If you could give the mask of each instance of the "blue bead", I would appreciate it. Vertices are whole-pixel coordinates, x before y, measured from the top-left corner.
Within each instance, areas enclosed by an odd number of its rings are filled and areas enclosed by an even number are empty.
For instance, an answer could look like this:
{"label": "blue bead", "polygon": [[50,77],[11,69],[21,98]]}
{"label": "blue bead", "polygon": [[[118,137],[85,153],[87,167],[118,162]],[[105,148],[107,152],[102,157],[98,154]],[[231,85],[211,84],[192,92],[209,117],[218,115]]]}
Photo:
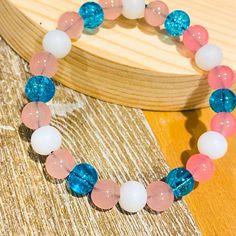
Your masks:
{"label": "blue bead", "polygon": [[83,163],[75,166],[73,170],[72,170],[67,178],[68,187],[75,193],[83,196],[91,192],[98,179],[98,175],[97,172],[94,167],[89,164],[85,163]]}
{"label": "blue bead", "polygon": [[86,2],[80,7],[79,12],[80,16],[83,18],[84,22],[84,28],[87,30],[91,30],[95,29],[101,25],[103,23],[104,19],[104,12],[101,6],[98,4],[94,2]]}
{"label": "blue bead", "polygon": [[181,197],[188,194],[189,193],[193,190],[194,186],[194,180],[192,175],[189,171],[184,168],[177,168],[172,170],[171,170],[165,180],[166,183],[170,185],[172,189],[175,196],[176,197]]}
{"label": "blue bead", "polygon": [[167,16],[164,24],[166,31],[170,36],[177,37],[181,36],[188,28],[190,24],[190,19],[187,13],[183,11],[179,10],[175,10],[168,15]]}
{"label": "blue bead", "polygon": [[33,76],[35,77],[30,77],[32,78],[28,80],[25,87],[25,93],[27,97],[30,101],[32,101],[37,102],[35,101],[48,102],[55,94],[55,85],[53,81],[49,78],[45,76]]}
{"label": "blue bead", "polygon": [[214,91],[210,97],[210,98],[209,102],[212,109],[214,111],[218,113],[221,112],[231,112],[235,109],[236,105],[236,97],[234,93],[231,90],[227,89],[219,89],[215,91]]}

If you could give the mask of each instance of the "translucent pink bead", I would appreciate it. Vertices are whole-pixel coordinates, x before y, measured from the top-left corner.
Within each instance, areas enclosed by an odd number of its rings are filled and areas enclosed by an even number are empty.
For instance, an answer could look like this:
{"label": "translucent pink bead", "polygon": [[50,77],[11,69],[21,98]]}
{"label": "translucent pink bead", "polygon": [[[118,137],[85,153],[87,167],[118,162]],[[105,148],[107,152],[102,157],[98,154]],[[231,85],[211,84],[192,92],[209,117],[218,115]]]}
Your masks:
{"label": "translucent pink bead", "polygon": [[184,32],[183,37],[183,42],[185,47],[187,48],[191,51],[195,52],[204,45],[208,43],[208,41],[209,37],[208,32],[203,26],[198,25],[195,25],[191,26]]}
{"label": "translucent pink bead", "polygon": [[198,154],[191,156],[187,163],[186,168],[189,172],[190,171],[194,178],[194,180],[200,182],[205,181],[209,179],[213,176],[214,171],[214,167],[213,160],[208,157],[208,156],[201,154]]}
{"label": "translucent pink bead", "polygon": [[172,190],[170,186],[164,182],[160,181],[155,181],[148,185],[146,190],[147,190],[148,197],[147,204],[151,209],[157,211],[157,212],[161,212],[167,210],[173,203],[174,199],[174,195]]}
{"label": "translucent pink bead", "polygon": [[222,65],[214,68],[209,72],[208,77],[208,82],[210,86],[214,89],[225,88],[230,88],[232,85],[235,79],[233,70],[230,67]]}
{"label": "translucent pink bead", "polygon": [[40,127],[45,126],[49,124],[51,119],[51,112],[49,108],[45,103],[39,102],[32,102],[30,103],[29,103],[24,107],[22,111],[21,118],[22,121],[25,125],[27,127],[34,130]]}
{"label": "translucent pink bead", "polygon": [[83,20],[77,12],[67,12],[62,15],[61,16],[58,21],[58,25],[57,29],[66,32],[71,39],[78,39],[81,35],[82,32],[84,28],[84,22]]}
{"label": "translucent pink bead", "polygon": [[211,123],[211,129],[220,133],[226,137],[228,137],[233,136],[236,132],[236,120],[234,116],[230,113],[224,112],[220,113],[218,113],[212,118]]}
{"label": "translucent pink bead", "polygon": [[116,205],[119,200],[120,192],[120,187],[114,182],[110,180],[101,180],[99,181],[98,181],[93,190],[91,194],[91,198],[93,202],[98,208],[105,209],[110,209]]}
{"label": "translucent pink bead", "polygon": [[164,2],[158,1],[152,1],[154,2],[150,2],[145,9],[144,17],[146,21],[146,22],[152,26],[159,26],[163,24],[165,20],[167,15],[169,14],[169,10],[167,6]]}
{"label": "translucent pink bead", "polygon": [[102,7],[104,11],[104,15],[106,20],[114,20],[120,16],[122,12],[122,0],[99,0],[99,3]]}
{"label": "translucent pink bead", "polygon": [[58,179],[62,179],[66,178],[74,167],[75,165],[75,160],[73,156],[66,150],[62,149],[58,149],[58,150],[49,155],[46,160],[45,166],[48,173],[48,174],[54,178]]}
{"label": "translucent pink bead", "polygon": [[58,67],[57,59],[50,53],[46,52],[42,51],[44,52],[41,52],[34,54],[29,63],[30,71],[33,75],[41,75],[49,77],[53,77],[56,74]]}

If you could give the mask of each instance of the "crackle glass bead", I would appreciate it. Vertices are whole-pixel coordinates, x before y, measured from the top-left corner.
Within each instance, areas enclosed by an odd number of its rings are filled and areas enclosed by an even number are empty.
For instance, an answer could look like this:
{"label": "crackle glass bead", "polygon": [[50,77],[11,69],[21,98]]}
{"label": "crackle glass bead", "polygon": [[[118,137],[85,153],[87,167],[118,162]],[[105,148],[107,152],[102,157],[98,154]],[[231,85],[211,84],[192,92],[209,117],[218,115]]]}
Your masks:
{"label": "crackle glass bead", "polygon": [[98,3],[92,2],[86,2],[80,7],[79,12],[80,16],[83,18],[84,22],[84,28],[87,30],[92,30],[97,28],[103,23],[104,19],[104,12],[102,8]]}
{"label": "crackle glass bead", "polygon": [[62,31],[63,31],[68,34],[68,36],[72,39],[78,39],[81,35],[82,32],[84,28],[84,22],[83,20],[77,12],[69,11],[71,12],[66,12],[63,14],[61,16],[58,21],[58,26],[57,28]]}
{"label": "crackle glass bead", "polygon": [[39,128],[40,127],[45,126],[49,124],[51,119],[51,112],[47,104],[40,102],[30,102],[32,103],[28,103],[23,109],[21,115],[21,119],[22,121],[25,125],[27,127],[34,130]]}
{"label": "crackle glass bead", "polygon": [[231,90],[227,89],[218,89],[211,94],[209,102],[212,109],[214,111],[218,113],[221,112],[231,112],[235,109],[236,105],[236,97],[234,93]]}
{"label": "crackle glass bead", "polygon": [[195,52],[204,45],[208,43],[208,41],[209,37],[208,32],[203,26],[198,25],[194,25],[192,26],[191,26],[184,32],[183,37],[183,43],[185,47],[194,52]]}
{"label": "crackle glass bead", "polygon": [[170,171],[165,180],[166,183],[170,185],[172,189],[175,196],[176,197],[181,197],[186,195],[192,191],[194,187],[194,180],[192,175],[187,169],[183,168],[177,168]]}
{"label": "crackle glass bead", "polygon": [[149,184],[146,189],[148,195],[147,204],[151,209],[155,211],[160,212],[167,210],[173,204],[174,200],[174,195],[172,190],[170,186],[164,182],[160,181],[156,181]]}
{"label": "crackle glass bead", "polygon": [[88,194],[89,193],[93,190],[94,186],[97,182],[98,178],[98,175],[96,170],[94,167],[87,163],[82,163],[77,165],[76,165],[67,178],[67,183],[70,190],[75,193],[83,196]]}
{"label": "crackle glass bead", "polygon": [[233,136],[236,132],[236,118],[230,113],[224,112],[220,112],[222,113],[218,113],[212,118],[211,123],[211,129],[214,131],[218,132],[222,134],[226,137],[228,137]]}
{"label": "crackle glass bead", "polygon": [[144,17],[147,23],[152,26],[156,27],[161,25],[163,24],[165,20],[167,15],[169,14],[169,10],[167,6],[164,2],[158,1],[154,1],[152,2],[151,2],[146,6],[145,11]]}
{"label": "crackle glass bead", "polygon": [[167,16],[165,20],[164,24],[166,31],[170,36],[177,37],[181,36],[184,32],[186,30],[187,30],[190,24],[190,19],[187,13],[183,11],[179,10],[175,10],[168,15]]}
{"label": "crackle glass bead", "polygon": [[110,209],[116,205],[119,200],[120,193],[120,189],[118,185],[114,182],[111,180],[101,180],[97,182],[91,194],[91,198],[93,202],[98,208],[107,210]]}
{"label": "crackle glass bead", "polygon": [[213,160],[208,157],[208,156],[201,154],[195,154],[190,157],[187,163],[186,168],[193,176],[195,181],[202,182],[208,180],[213,176],[214,170],[214,165]]}
{"label": "crackle glass bead", "polygon": [[53,77],[56,74],[58,67],[57,59],[51,53],[42,51],[43,52],[39,52],[33,55],[29,63],[30,71],[33,75],[41,75],[49,77]]}
{"label": "crackle glass bead", "polygon": [[58,179],[62,179],[66,178],[74,167],[75,165],[75,160],[73,156],[67,150],[63,149],[58,149],[50,154],[47,158],[45,164],[46,169],[48,174],[54,178]]}
{"label": "crackle glass bead", "polygon": [[232,85],[235,79],[233,70],[229,67],[224,65],[220,65],[213,68],[208,74],[208,82],[210,86],[214,89],[225,88],[230,88]]}
{"label": "crackle glass bead", "polygon": [[104,16],[106,20],[114,20],[120,16],[122,12],[122,0],[99,0],[99,3],[102,7],[104,12]]}
{"label": "crackle glass bead", "polygon": [[33,76],[35,77],[30,77],[32,78],[28,80],[25,87],[25,93],[27,97],[30,101],[36,101],[47,102],[52,99],[55,93],[55,85],[53,81],[49,78],[45,76]]}

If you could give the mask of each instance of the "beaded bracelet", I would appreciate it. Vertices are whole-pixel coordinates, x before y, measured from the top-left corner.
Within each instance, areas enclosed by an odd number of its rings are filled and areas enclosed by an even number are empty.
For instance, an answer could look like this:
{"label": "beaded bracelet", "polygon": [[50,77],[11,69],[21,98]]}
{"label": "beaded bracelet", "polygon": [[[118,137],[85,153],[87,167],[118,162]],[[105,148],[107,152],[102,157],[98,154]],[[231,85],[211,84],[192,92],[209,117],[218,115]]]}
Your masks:
{"label": "beaded bracelet", "polygon": [[[110,209],[118,203],[126,212],[136,212],[142,209],[146,204],[153,210],[160,212],[168,209],[172,204],[175,198],[179,198],[188,194],[193,190],[195,181],[201,182],[210,179],[214,171],[213,160],[223,157],[228,147],[226,137],[231,136],[236,132],[236,120],[231,113],[236,106],[236,97],[232,91],[228,89],[234,82],[234,72],[227,66],[220,65],[222,58],[222,51],[216,46],[208,43],[208,33],[206,29],[199,25],[190,26],[190,18],[184,11],[176,10],[170,13],[166,4],[160,1],[154,1],[145,6],[145,0],[99,0],[99,4],[94,2],[87,2],[80,7],[79,14],[75,12],[67,12],[60,17],[57,29],[47,33],[43,40],[43,51],[35,54],[30,61],[30,71],[34,76],[26,83],[25,94],[31,102],[24,107],[21,116],[23,123],[29,128],[34,130],[31,139],[31,144],[34,151],[41,155],[48,155],[45,165],[49,175],[57,179],[67,179],[68,188],[74,193],[83,196],[91,193],[91,199],[98,208],[105,209]],[[179,37],[183,35],[183,43],[186,48],[195,53],[195,61],[197,66],[204,71],[209,71],[208,76],[209,85],[216,90],[212,94],[209,101],[211,107],[216,113],[211,122],[211,130],[201,135],[197,144],[199,153],[190,157],[185,168],[177,168],[170,171],[163,181],[154,181],[145,188],[141,183],[134,181],[129,181],[119,186],[111,180],[98,180],[98,174],[94,167],[87,163],[75,164],[75,159],[67,150],[59,149],[62,141],[59,131],[55,128],[49,125],[51,117],[50,109],[46,104],[55,94],[55,84],[50,78],[54,76],[57,70],[57,58],[64,58],[71,51],[71,39],[78,39],[84,29],[88,31],[98,28],[105,20],[114,20],[122,14],[129,19],[137,19],[144,16],[147,23],[157,28],[164,23],[166,33],[172,37]]]}

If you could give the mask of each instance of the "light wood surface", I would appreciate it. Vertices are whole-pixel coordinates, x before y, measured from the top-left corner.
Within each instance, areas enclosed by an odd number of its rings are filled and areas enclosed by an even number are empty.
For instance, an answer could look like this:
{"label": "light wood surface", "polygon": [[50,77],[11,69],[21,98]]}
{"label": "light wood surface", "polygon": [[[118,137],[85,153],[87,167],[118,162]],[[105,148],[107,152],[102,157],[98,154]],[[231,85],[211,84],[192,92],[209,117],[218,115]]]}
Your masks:
{"label": "light wood surface", "polygon": [[[236,163],[236,139],[235,136],[229,139],[229,148],[226,156],[214,162],[215,166],[215,173],[213,178],[209,181],[205,183],[200,183],[194,191],[185,198],[192,213],[201,231],[204,236],[234,236],[236,233]],[[215,114],[209,109],[203,109],[189,112],[165,112],[145,112],[145,115],[155,135],[168,164],[172,168],[185,165],[190,155],[198,153],[196,145],[198,137],[209,128],[211,117]]]}
{"label": "light wood surface", "polygon": [[[117,206],[108,211],[100,211],[94,207],[89,197],[75,197],[66,189],[66,181],[55,181],[46,174],[44,163],[46,158],[35,154],[30,147],[30,137],[32,132],[21,124],[20,116],[21,110],[28,101],[24,96],[24,86],[29,75],[27,71],[27,64],[21,60],[0,38],[0,236],[7,236],[121,236],[153,235],[164,236],[200,236],[200,233],[184,201],[175,202],[171,209],[161,214],[157,214],[145,208],[137,214],[127,214]],[[77,163],[90,162],[97,170],[101,179],[108,178],[120,183],[130,180],[140,181],[145,185],[166,175],[169,169],[165,161],[153,134],[141,110],[128,108],[121,106],[109,104],[83,95],[61,85],[57,85],[57,94],[49,104],[53,114],[53,118],[51,124],[61,132],[63,137],[63,148],[67,148],[75,157]]]}
{"label": "light wood surface", "polygon": [[[189,54],[178,40],[170,40],[162,29],[154,29],[146,25],[143,20],[131,21],[122,18],[113,23],[106,22],[95,35],[83,34],[80,40],[76,42],[70,55],[60,63],[60,69],[55,79],[67,86],[86,94],[103,100],[134,107],[156,110],[175,110],[202,107],[207,105],[209,90],[205,77],[190,61]],[[46,31],[55,28],[58,17],[67,10],[77,10],[84,1],[80,0],[49,0],[0,0],[0,33],[17,52],[28,61],[34,52],[41,49],[41,41]],[[236,2],[232,0],[211,0],[203,1],[193,0],[189,1],[183,0],[167,1],[170,9],[182,9],[188,12],[191,17],[192,24],[202,24],[209,30],[210,42],[215,43],[223,49],[224,55],[224,63],[236,70],[236,24],[235,20]]]}

